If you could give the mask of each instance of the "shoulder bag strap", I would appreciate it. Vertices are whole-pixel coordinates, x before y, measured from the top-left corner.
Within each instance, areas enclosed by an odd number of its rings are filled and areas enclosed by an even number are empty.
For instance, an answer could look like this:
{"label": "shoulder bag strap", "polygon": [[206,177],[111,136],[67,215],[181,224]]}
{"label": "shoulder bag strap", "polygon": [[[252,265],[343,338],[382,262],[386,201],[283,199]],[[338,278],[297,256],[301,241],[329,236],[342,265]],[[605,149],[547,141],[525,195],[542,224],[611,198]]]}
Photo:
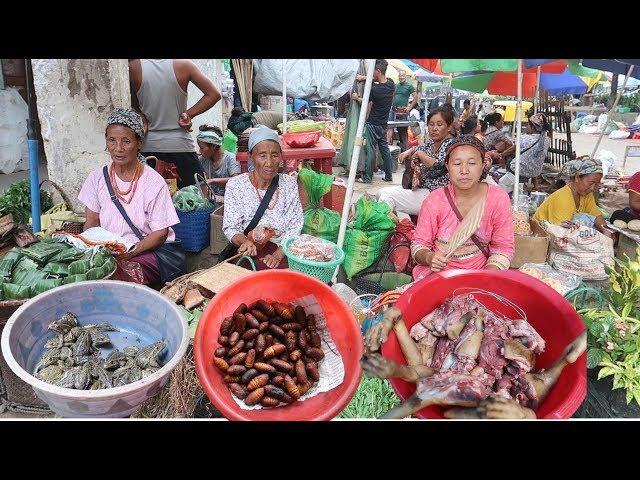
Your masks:
{"label": "shoulder bag strap", "polygon": [[[463,221],[463,217],[454,202],[449,191],[448,185],[444,187],[445,194],[450,205],[459,220],[459,221]],[[482,245],[477,237],[474,233],[470,238],[484,255],[485,255],[488,259],[490,255],[486,247]]]}
{"label": "shoulder bag strap", "polygon": [[244,233],[245,237],[251,231],[255,228],[265,212],[270,201],[274,193],[278,186],[279,182],[279,174],[277,174],[272,181],[265,194],[254,216],[248,226],[245,228]]}
{"label": "shoulder bag strap", "polygon": [[128,225],[136,236],[141,240],[145,237],[138,228],[134,225],[121,204],[117,198],[115,194],[109,178],[108,170],[108,166],[105,165],[103,168],[103,173],[109,194],[111,199]]}

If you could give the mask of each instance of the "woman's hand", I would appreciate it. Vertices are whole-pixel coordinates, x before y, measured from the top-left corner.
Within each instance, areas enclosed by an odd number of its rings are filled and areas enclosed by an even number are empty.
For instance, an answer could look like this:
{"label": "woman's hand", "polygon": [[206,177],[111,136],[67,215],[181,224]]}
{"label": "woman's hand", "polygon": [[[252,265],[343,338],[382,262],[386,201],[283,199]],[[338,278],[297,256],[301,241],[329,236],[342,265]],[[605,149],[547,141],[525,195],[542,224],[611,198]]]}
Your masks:
{"label": "woman's hand", "polygon": [[238,253],[243,254],[243,255],[253,257],[257,255],[257,249],[254,243],[251,241],[247,239],[240,245],[238,249]]}
{"label": "woman's hand", "polygon": [[270,268],[276,268],[280,263],[284,257],[284,254],[281,248],[278,248],[274,253],[265,255],[261,260]]}
{"label": "woman's hand", "polygon": [[448,263],[448,259],[445,256],[438,252],[434,252],[432,255],[429,263],[432,271],[436,272],[440,271],[446,267]]}

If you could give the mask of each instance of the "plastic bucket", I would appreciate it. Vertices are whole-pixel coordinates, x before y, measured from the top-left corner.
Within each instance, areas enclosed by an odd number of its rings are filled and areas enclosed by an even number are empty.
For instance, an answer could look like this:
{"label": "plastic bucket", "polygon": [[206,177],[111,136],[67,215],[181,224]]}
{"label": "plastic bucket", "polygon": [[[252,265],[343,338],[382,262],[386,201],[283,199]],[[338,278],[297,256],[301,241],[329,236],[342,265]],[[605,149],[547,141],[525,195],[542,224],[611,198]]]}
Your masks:
{"label": "plastic bucket", "polygon": [[[216,294],[205,310],[199,322],[194,339],[194,355],[196,371],[204,391],[212,402],[225,417],[231,420],[293,421],[298,420],[330,420],[339,414],[347,405],[355,393],[361,379],[361,369],[359,361],[363,353],[363,344],[360,328],[349,306],[329,287],[316,279],[295,271],[285,270],[261,271],[241,279]],[[221,321],[232,313],[242,303],[249,304],[259,299],[288,302],[310,294],[314,294],[322,309],[331,335],[341,355],[345,370],[344,380],[339,386],[301,402],[297,402],[281,407],[254,410],[242,410],[223,381],[223,374],[212,364],[213,352],[219,346],[217,342]]]}
{"label": "plastic bucket", "polygon": [[[38,295],[20,307],[9,319],[2,333],[1,344],[3,354],[11,370],[22,380],[32,386],[37,396],[49,405],[52,411],[64,417],[125,417],[131,414],[139,405],[152,396],[169,380],[169,375],[185,354],[189,341],[188,327],[177,306],[166,297],[147,287],[133,283],[106,280],[80,282],[58,287]],[[145,346],[163,338],[169,345],[160,359],[164,364],[161,368],[144,379],[119,387],[97,390],[78,390],[59,387],[37,379],[31,373],[44,352],[44,343],[55,335],[46,328],[51,322],[58,319],[68,311],[73,312],[78,318],[80,325],[108,322],[118,328],[120,332],[108,332],[113,346],[121,349],[128,345]],[[102,357],[108,355],[110,348],[100,347]]]}
{"label": "plastic bucket", "polygon": [[[557,292],[542,282],[518,271],[478,271],[452,270],[432,275],[418,282],[401,295],[396,305],[403,313],[404,320],[408,329],[453,295],[471,291],[467,288],[481,289],[499,294],[519,306],[525,313],[529,322],[546,341],[546,350],[536,358],[536,370],[546,368],[556,360],[567,345],[585,330],[585,325],[571,304]],[[538,418],[570,418],[586,398],[586,355],[584,354],[574,363],[566,366],[557,382],[543,403],[535,411]],[[382,347],[382,355],[402,364],[407,364],[395,334],[392,330],[387,341]],[[511,308],[486,295],[478,295],[477,299],[487,307],[511,318],[519,318],[518,314]],[[415,385],[393,377],[390,381],[399,398],[405,400],[415,392]],[[443,418],[443,408],[432,405],[417,412],[418,418]]]}

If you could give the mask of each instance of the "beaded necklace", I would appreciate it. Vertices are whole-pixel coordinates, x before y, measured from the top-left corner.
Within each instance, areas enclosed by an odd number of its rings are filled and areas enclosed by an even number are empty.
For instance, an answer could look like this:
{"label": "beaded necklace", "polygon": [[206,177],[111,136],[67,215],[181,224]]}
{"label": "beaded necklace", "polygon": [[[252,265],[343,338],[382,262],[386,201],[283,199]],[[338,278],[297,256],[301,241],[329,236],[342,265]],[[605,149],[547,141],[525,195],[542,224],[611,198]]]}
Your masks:
{"label": "beaded necklace", "polygon": [[[138,180],[142,173],[141,163],[137,162],[133,177],[128,190],[124,191],[120,190],[117,185],[116,176],[115,171],[112,164],[109,172],[110,176],[110,181],[116,195],[123,203],[128,204],[131,202],[135,194],[137,188]],[[130,193],[130,198],[126,199],[124,197]]]}

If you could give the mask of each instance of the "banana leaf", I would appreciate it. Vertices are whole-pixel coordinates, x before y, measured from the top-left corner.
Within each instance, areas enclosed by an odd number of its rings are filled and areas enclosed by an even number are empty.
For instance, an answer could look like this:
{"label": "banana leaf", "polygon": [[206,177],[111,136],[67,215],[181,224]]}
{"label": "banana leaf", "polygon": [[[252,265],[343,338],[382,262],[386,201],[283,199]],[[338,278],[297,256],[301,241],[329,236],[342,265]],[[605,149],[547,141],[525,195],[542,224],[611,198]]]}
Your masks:
{"label": "banana leaf", "polygon": [[105,276],[109,274],[116,269],[116,261],[114,257],[110,255],[102,266],[103,267],[105,272]]}
{"label": "banana leaf", "polygon": [[74,283],[87,280],[87,278],[86,274],[78,274],[76,275],[70,275],[64,278],[62,282],[63,285]]}
{"label": "banana leaf", "polygon": [[109,255],[105,250],[104,248],[101,248],[97,250],[97,251],[91,258],[91,268],[100,267],[102,266],[107,259]]}
{"label": "banana leaf", "polygon": [[32,290],[33,296],[37,295],[51,289],[56,287],[62,285],[62,279],[57,279],[49,278],[47,279],[42,279],[37,282]]}
{"label": "banana leaf", "polygon": [[39,265],[27,256],[23,256],[15,265],[13,269],[13,275],[20,271],[25,270],[30,271],[28,270],[33,270],[38,269]]}
{"label": "banana leaf", "polygon": [[13,268],[16,264],[23,256],[22,250],[14,247],[8,251],[0,262],[0,276],[7,278],[11,276]]}
{"label": "banana leaf", "polygon": [[69,247],[68,249],[62,250],[49,260],[52,262],[70,262],[81,259],[84,255],[84,251],[78,249],[74,247]]}
{"label": "banana leaf", "polygon": [[47,272],[58,275],[62,275],[66,276],[69,275],[69,267],[66,263],[50,262],[41,270]]}
{"label": "banana leaf", "polygon": [[103,267],[97,267],[90,269],[86,274],[87,280],[97,280],[103,278],[108,272],[105,273]]}
{"label": "banana leaf", "polygon": [[22,248],[22,253],[37,262],[38,264],[43,265],[47,263],[50,259],[62,250],[66,249],[65,245],[58,242],[53,243],[51,242],[43,242],[41,241],[34,244],[27,248]]}
{"label": "banana leaf", "polygon": [[74,261],[69,264],[69,275],[85,274],[91,269],[90,260],[85,258]]}
{"label": "banana leaf", "polygon": [[38,269],[32,270],[21,270],[17,272],[13,275],[11,283],[33,287],[37,281],[47,278],[49,275],[49,273]]}
{"label": "banana leaf", "polygon": [[30,286],[26,285],[20,285],[9,283],[3,283],[2,287],[5,299],[26,299],[31,297],[31,290]]}

